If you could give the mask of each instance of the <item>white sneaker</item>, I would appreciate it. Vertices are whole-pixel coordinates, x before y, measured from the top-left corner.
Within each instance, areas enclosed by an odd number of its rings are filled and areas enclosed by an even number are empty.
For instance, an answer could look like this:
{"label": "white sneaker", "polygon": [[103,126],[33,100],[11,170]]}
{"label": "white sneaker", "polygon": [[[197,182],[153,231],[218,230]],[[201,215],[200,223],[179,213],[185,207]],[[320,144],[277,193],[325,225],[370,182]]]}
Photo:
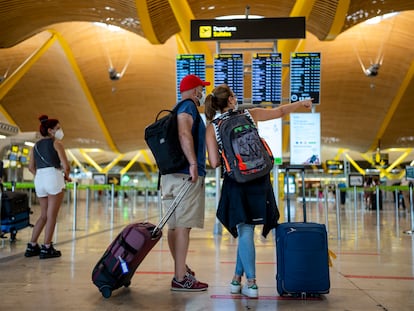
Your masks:
{"label": "white sneaker", "polygon": [[250,285],[249,287],[247,283],[242,287],[241,293],[242,291],[242,294],[250,298],[258,298],[258,286],[255,284]]}
{"label": "white sneaker", "polygon": [[241,292],[241,286],[240,282],[236,281],[232,281],[230,284],[230,290],[231,294],[240,294]]}

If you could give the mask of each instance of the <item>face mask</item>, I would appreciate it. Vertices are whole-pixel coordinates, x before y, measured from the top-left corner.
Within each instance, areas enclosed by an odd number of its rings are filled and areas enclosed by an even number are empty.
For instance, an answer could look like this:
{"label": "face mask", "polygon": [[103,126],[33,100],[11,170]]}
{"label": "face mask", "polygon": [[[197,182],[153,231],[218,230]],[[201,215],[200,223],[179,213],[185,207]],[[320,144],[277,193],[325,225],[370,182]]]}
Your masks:
{"label": "face mask", "polygon": [[199,101],[200,106],[203,106],[205,102],[206,96],[205,92],[202,92],[201,94],[201,98],[199,98],[197,97]]}
{"label": "face mask", "polygon": [[63,130],[62,129],[58,129],[55,133],[54,137],[59,140],[62,140],[64,136]]}
{"label": "face mask", "polygon": [[234,110],[238,110],[238,101],[236,96],[233,96],[234,100],[235,100],[234,109]]}

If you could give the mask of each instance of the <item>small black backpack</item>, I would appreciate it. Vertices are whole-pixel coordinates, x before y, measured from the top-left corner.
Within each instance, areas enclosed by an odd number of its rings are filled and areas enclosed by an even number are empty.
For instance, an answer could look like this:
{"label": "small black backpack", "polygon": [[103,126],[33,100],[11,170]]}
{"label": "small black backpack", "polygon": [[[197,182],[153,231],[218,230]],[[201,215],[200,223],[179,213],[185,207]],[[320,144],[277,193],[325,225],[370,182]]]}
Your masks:
{"label": "small black backpack", "polygon": [[[162,110],[157,114],[155,122],[145,128],[145,140],[153,155],[157,164],[160,174],[162,175],[174,173],[184,168],[188,165],[187,159],[182,150],[178,135],[178,129],[177,112],[178,108],[185,100],[178,102],[173,110]],[[200,117],[197,113],[195,128],[196,128],[195,145],[196,146],[198,126],[200,121]],[[168,114],[159,119],[160,115],[164,112],[168,112]]]}
{"label": "small black backpack", "polygon": [[229,110],[228,112],[224,113],[212,121],[214,128],[219,148],[219,152],[222,158],[226,174],[237,182],[242,183],[256,179],[270,173],[273,167],[274,162],[272,152],[264,139],[259,136],[258,131],[252,118],[248,110],[240,111]]}

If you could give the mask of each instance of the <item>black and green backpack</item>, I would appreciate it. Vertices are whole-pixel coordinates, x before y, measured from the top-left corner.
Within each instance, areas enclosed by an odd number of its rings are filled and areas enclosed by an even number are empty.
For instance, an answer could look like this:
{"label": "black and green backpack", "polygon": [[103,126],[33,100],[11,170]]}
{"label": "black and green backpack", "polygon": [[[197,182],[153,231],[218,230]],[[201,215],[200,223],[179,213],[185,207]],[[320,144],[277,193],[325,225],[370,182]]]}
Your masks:
{"label": "black and green backpack", "polygon": [[240,183],[251,181],[270,173],[273,167],[274,162],[272,152],[264,139],[260,137],[256,126],[248,110],[241,111],[237,110],[229,110],[212,121],[215,131],[216,138],[219,148],[219,152],[222,158],[225,172],[229,177]]}

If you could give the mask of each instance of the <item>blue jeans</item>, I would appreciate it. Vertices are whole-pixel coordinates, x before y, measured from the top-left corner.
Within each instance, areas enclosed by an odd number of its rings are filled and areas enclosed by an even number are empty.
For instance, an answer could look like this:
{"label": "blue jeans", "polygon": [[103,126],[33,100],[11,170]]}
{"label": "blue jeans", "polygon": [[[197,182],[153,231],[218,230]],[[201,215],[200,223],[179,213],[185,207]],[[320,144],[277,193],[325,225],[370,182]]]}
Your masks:
{"label": "blue jeans", "polygon": [[244,273],[247,279],[256,279],[255,255],[254,232],[255,226],[248,224],[237,224],[238,236],[238,240],[237,257],[235,271],[236,276],[243,276]]}

